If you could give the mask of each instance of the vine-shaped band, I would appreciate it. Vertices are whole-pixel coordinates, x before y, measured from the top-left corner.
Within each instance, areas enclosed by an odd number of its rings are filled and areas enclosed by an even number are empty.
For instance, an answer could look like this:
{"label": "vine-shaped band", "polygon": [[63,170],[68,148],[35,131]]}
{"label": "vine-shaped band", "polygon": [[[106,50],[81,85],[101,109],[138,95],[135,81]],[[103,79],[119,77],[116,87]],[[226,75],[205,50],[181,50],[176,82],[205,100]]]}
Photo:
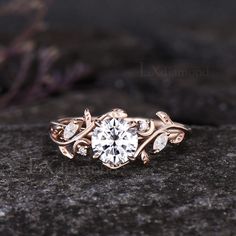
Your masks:
{"label": "vine-shaped band", "polygon": [[163,112],[157,112],[156,114],[159,119],[152,119],[128,117],[127,113],[120,109],[114,109],[98,117],[92,117],[88,109],[85,109],[83,117],[76,117],[64,118],[51,122],[50,131],[50,137],[58,145],[60,150],[63,155],[71,159],[75,157],[78,154],[85,156],[90,156],[90,150],[93,150],[92,158],[99,158],[102,162],[102,163],[110,168],[115,169],[139,158],[146,164],[150,161],[149,155],[147,151],[147,145],[152,144],[153,153],[158,153],[166,146],[168,142],[175,144],[182,142],[185,136],[185,132],[190,129],[179,123],[173,122],[167,114]]}

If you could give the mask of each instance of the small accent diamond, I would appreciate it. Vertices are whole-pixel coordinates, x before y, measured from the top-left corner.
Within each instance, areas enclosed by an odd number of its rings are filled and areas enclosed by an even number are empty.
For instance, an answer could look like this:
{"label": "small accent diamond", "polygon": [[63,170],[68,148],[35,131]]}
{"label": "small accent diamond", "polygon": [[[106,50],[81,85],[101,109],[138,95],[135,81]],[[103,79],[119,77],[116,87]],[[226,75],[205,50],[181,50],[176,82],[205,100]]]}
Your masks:
{"label": "small accent diamond", "polygon": [[149,121],[147,120],[142,120],[140,121],[139,122],[139,131],[143,132],[147,130],[148,130],[149,126]]}
{"label": "small accent diamond", "polygon": [[81,148],[80,146],[77,152],[79,155],[86,156],[87,154],[87,149],[86,148],[81,146]]}

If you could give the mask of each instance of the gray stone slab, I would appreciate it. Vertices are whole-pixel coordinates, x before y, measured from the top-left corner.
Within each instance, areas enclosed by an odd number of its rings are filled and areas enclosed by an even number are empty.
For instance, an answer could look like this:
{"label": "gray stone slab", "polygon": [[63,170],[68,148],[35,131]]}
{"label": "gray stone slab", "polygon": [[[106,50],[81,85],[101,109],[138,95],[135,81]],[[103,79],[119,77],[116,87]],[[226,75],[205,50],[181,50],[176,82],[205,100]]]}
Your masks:
{"label": "gray stone slab", "polygon": [[99,161],[81,157],[71,160],[62,157],[57,148],[49,139],[47,133],[47,125],[10,125],[0,127],[1,134],[0,139],[1,160],[0,165],[0,187],[0,235],[123,235],[227,235],[234,235],[236,231],[236,188],[235,184],[236,174],[236,126],[223,126],[219,128],[204,127],[193,127],[192,132],[183,144],[176,147],[171,145],[153,159],[149,165],[145,166],[138,161],[118,170],[112,171],[102,166]]}

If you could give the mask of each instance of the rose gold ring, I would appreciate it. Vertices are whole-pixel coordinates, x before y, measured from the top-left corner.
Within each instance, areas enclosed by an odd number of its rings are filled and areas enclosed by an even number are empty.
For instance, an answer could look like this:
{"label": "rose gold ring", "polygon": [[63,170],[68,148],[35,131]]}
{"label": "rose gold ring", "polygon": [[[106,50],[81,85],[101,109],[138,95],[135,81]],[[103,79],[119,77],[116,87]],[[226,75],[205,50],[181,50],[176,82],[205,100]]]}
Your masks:
{"label": "rose gold ring", "polygon": [[128,117],[127,113],[120,109],[114,109],[109,112],[97,117],[92,117],[88,109],[85,109],[83,117],[76,117],[64,118],[51,122],[50,133],[51,138],[59,147],[59,149],[63,155],[71,159],[78,155],[87,156],[91,153],[92,156],[101,160],[104,165],[112,169],[115,169],[125,165],[130,162],[140,158],[144,164],[148,163],[150,159],[147,150],[147,145],[152,144],[152,153],[157,153],[164,149],[168,142],[175,144],[182,142],[186,131],[191,130],[184,125],[179,123],[173,122],[167,114],[163,112],[156,112],[158,119],[152,119]]}

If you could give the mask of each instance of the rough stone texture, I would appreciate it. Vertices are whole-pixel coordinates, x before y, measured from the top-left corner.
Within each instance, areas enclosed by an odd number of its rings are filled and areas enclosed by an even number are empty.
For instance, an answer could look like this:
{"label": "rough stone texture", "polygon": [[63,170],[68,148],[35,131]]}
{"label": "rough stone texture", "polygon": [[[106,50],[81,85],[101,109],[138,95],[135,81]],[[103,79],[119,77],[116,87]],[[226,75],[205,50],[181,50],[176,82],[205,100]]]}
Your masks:
{"label": "rough stone texture", "polygon": [[173,146],[168,147],[151,161],[150,165],[145,167],[140,161],[114,171],[107,170],[99,161],[83,157],[71,160],[62,157],[59,153],[56,146],[49,140],[47,133],[47,125],[11,125],[0,127],[1,134],[0,139],[1,159],[0,168],[1,172],[0,211],[0,234],[5,236],[10,235],[126,235],[205,235],[227,236],[232,235],[236,232],[236,188],[235,184],[236,174],[236,153],[235,149],[236,141],[236,126],[226,126],[218,128],[203,127],[194,127],[186,142],[177,147]]}

